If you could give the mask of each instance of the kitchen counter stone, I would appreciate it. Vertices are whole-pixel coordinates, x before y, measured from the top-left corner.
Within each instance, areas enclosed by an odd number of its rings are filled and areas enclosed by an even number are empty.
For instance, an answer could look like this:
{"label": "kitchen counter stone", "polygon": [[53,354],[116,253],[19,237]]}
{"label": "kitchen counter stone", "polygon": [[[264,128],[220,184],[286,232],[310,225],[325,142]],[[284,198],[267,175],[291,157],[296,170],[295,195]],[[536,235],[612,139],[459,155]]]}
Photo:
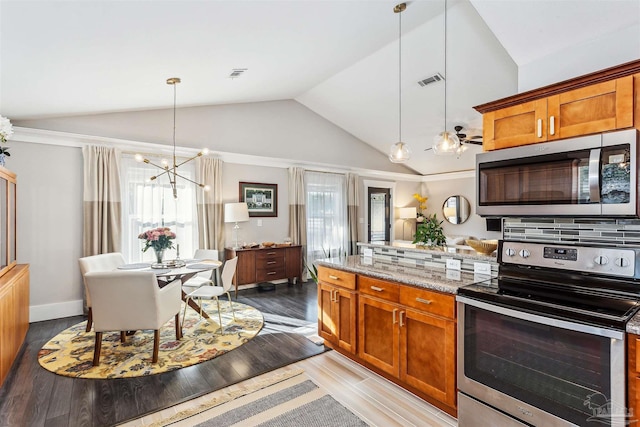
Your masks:
{"label": "kitchen counter stone", "polygon": [[640,311],[634,315],[631,320],[627,323],[626,328],[626,332],[629,333],[633,334],[640,335]]}
{"label": "kitchen counter stone", "polygon": [[384,280],[388,280],[431,290],[452,294],[457,294],[460,287],[491,279],[491,275],[480,275],[465,271],[449,270],[427,266],[421,267],[415,267],[381,261],[373,258],[356,255],[346,257],[325,259],[315,261],[316,265],[368,276]]}

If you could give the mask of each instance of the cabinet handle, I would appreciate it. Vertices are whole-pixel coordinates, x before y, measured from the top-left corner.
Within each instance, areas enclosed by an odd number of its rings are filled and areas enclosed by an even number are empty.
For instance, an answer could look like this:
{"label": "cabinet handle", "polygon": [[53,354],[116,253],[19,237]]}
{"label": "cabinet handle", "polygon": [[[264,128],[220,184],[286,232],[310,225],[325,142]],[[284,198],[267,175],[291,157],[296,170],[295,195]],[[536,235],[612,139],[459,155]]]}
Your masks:
{"label": "cabinet handle", "polygon": [[275,252],[267,252],[267,255],[274,255],[277,253]]}
{"label": "cabinet handle", "polygon": [[374,286],[370,286],[371,289],[375,291],[380,292],[384,291],[384,288],[382,288]]}
{"label": "cabinet handle", "polygon": [[399,326],[402,327],[404,326],[403,317],[403,316],[405,313],[404,311],[400,311],[399,316]]}
{"label": "cabinet handle", "polygon": [[332,290],[331,293],[331,301],[333,302],[337,302],[337,290]]}
{"label": "cabinet handle", "polygon": [[430,300],[428,300],[418,297],[416,299],[417,303],[418,302],[426,304],[430,304],[433,302]]}
{"label": "cabinet handle", "polygon": [[398,311],[398,309],[394,309],[392,315],[393,316],[392,319],[393,324],[396,324],[397,323],[396,318],[396,314]]}
{"label": "cabinet handle", "polygon": [[270,275],[274,275],[278,273],[276,272],[269,272],[266,274]]}
{"label": "cabinet handle", "polygon": [[336,276],[332,275],[329,275],[328,277],[333,280],[340,280],[340,278]]}
{"label": "cabinet handle", "polygon": [[269,261],[268,260],[267,265],[274,264],[277,262],[275,261]]}
{"label": "cabinet handle", "polygon": [[542,137],[542,119],[538,119],[537,124],[537,137],[540,138]]}
{"label": "cabinet handle", "polygon": [[550,135],[555,135],[555,118],[554,116],[550,116],[549,121]]}

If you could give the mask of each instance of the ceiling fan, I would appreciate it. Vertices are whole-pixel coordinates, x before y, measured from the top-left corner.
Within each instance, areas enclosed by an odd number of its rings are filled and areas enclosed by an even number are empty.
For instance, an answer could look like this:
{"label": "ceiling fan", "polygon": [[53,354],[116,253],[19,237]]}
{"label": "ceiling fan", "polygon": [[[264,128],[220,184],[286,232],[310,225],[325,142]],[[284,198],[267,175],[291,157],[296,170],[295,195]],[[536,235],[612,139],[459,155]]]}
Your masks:
{"label": "ceiling fan", "polygon": [[[467,134],[461,132],[464,130],[464,126],[458,125],[454,127],[455,133],[459,140],[461,144],[465,144],[482,145],[482,135],[467,136]],[[434,147],[427,147],[424,151],[432,150]],[[477,129],[468,129],[473,132],[477,132]],[[456,153],[458,156],[462,153]]]}

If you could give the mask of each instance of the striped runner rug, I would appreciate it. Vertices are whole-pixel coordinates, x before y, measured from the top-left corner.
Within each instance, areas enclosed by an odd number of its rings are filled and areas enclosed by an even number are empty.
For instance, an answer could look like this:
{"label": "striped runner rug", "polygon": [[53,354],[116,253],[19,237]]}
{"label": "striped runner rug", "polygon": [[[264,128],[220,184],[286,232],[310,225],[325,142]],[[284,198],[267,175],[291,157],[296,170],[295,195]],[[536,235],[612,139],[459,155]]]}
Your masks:
{"label": "striped runner rug", "polygon": [[169,425],[173,423],[183,421],[197,412],[199,421],[206,417],[206,421],[195,424],[199,427],[247,427],[251,426],[274,427],[360,427],[368,425],[319,387],[300,369],[287,375],[271,379],[272,384],[264,385],[256,385],[255,389],[224,398],[218,398],[207,405],[203,405],[195,411],[191,411],[160,425]]}

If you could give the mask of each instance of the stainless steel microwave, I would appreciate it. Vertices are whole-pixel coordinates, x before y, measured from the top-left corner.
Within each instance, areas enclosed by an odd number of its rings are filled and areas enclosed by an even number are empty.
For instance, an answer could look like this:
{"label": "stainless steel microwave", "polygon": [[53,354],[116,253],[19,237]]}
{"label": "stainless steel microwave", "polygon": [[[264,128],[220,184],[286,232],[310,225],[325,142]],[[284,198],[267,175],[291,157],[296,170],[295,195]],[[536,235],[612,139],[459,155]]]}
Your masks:
{"label": "stainless steel microwave", "polygon": [[482,216],[525,216],[638,217],[638,155],[639,131],[635,129],[627,130],[505,149],[482,153],[476,156],[476,213]]}

